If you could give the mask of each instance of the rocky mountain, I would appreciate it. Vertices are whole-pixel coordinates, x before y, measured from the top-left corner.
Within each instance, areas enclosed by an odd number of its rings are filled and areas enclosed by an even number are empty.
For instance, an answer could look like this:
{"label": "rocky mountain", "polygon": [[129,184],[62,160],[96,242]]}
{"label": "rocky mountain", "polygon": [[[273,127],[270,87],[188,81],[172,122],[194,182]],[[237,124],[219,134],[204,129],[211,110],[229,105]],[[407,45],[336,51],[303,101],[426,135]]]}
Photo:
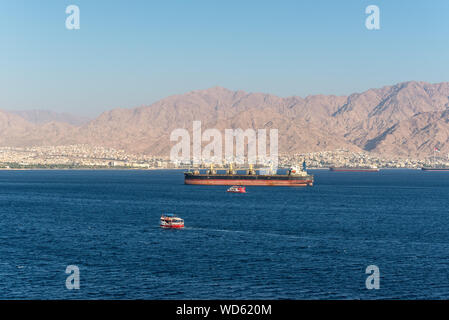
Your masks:
{"label": "rocky mountain", "polygon": [[20,147],[33,146],[39,146],[60,145],[76,143],[78,142],[77,137],[78,127],[62,122],[49,122],[42,124],[35,124],[28,121],[18,115],[0,110],[0,146],[16,146]]}
{"label": "rocky mountain", "polygon": [[118,148],[133,152],[167,156],[173,143],[169,141],[170,133],[177,128],[185,128],[191,132],[193,120],[202,120],[202,129],[215,128],[224,133],[225,128],[240,128],[244,129],[277,128],[279,132],[279,152],[309,152],[342,148],[357,151],[363,150],[386,156],[394,156],[422,158],[432,154],[435,146],[443,153],[449,153],[449,83],[434,84],[412,81],[345,96],[319,95],[283,98],[269,94],[234,91],[218,87],[168,97],[148,106],[131,109],[116,109],[105,112],[95,119],[83,125],[57,121],[43,123],[15,114],[0,111],[0,145],[39,145],[81,143]]}

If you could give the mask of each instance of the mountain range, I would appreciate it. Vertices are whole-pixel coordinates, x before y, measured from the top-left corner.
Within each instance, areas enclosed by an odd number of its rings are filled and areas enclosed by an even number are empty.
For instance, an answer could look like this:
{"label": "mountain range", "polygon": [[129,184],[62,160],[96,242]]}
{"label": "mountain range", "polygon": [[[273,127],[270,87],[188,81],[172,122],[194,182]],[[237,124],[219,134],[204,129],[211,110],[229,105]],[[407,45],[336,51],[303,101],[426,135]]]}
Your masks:
{"label": "mountain range", "polygon": [[129,152],[157,155],[168,155],[172,144],[169,139],[171,131],[180,127],[192,131],[192,123],[196,120],[202,121],[202,129],[215,128],[224,133],[225,128],[259,129],[264,128],[275,128],[279,130],[279,152],[284,153],[297,153],[344,149],[370,152],[387,157],[425,158],[432,154],[435,146],[444,154],[449,152],[449,82],[433,84],[425,82],[410,81],[345,96],[325,95],[313,95],[303,98],[295,96],[284,98],[269,94],[229,90],[221,87],[192,91],[184,94],[171,96],[150,105],[131,109],[119,108],[104,112],[98,117],[89,121],[85,118],[45,111],[0,111],[0,146],[32,146],[78,144],[86,144],[123,149]]}
{"label": "mountain range", "polygon": [[78,116],[72,114],[66,113],[60,113],[52,111],[46,110],[29,110],[17,111],[13,110],[7,112],[18,115],[28,121],[35,124],[43,124],[51,122],[61,122],[66,123],[77,126],[80,126],[87,123],[90,119],[86,117]]}

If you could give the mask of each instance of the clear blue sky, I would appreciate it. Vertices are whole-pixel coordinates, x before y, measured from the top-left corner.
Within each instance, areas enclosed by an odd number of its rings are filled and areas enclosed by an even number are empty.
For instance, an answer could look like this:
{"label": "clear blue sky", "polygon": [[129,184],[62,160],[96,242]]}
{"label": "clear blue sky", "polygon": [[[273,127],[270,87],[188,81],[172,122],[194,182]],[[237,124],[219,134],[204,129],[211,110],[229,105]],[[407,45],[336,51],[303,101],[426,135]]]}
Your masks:
{"label": "clear blue sky", "polygon": [[[320,94],[333,94],[342,95],[409,80],[436,82],[449,81],[449,0],[418,1],[382,0],[301,1],[225,0],[144,1],[56,0],[0,0],[0,109],[45,109],[94,116],[105,110],[117,107],[132,107],[149,104],[169,95],[217,86],[254,92],[266,92],[282,96]],[[65,7],[74,3],[80,7],[81,30],[66,30],[65,25]],[[365,28],[365,7],[371,4],[379,5],[381,30],[370,31]]]}

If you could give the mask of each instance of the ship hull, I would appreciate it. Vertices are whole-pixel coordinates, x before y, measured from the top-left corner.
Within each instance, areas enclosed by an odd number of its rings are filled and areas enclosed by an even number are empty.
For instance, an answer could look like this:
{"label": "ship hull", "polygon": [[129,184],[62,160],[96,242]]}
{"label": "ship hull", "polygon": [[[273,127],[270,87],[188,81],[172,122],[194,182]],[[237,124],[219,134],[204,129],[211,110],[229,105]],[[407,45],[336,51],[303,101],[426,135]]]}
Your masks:
{"label": "ship hull", "polygon": [[449,168],[423,168],[425,167],[421,168],[421,170],[426,171],[449,171]]}
{"label": "ship hull", "polygon": [[299,186],[304,187],[309,186],[313,186],[313,176],[296,177],[284,175],[273,175],[269,176],[255,175],[194,175],[186,173],[185,176],[185,184],[192,185],[225,185],[260,186]]}

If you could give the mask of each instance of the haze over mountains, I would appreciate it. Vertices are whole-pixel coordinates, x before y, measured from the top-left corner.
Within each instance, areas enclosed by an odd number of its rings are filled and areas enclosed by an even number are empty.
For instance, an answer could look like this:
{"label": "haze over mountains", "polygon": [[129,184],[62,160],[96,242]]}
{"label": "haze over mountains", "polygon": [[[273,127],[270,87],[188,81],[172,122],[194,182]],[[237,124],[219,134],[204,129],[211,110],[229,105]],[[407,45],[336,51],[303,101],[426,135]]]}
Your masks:
{"label": "haze over mountains", "polygon": [[87,123],[90,119],[86,117],[78,116],[72,114],[66,113],[60,113],[52,111],[46,110],[25,110],[21,111],[6,111],[12,113],[18,115],[28,121],[35,124],[43,124],[51,122],[60,122],[67,123],[72,125],[79,126]]}
{"label": "haze over mountains", "polygon": [[170,133],[177,128],[191,129],[193,120],[202,120],[202,131],[208,128],[216,128],[223,132],[225,128],[240,128],[244,129],[277,128],[279,132],[279,151],[292,153],[331,150],[342,148],[357,151],[368,151],[387,157],[401,157],[424,158],[432,154],[435,147],[439,148],[442,154],[449,154],[449,82],[436,84],[412,81],[344,96],[319,95],[283,98],[270,94],[233,91],[219,87],[194,91],[165,98],[151,105],[130,109],[113,109],[88,122],[84,119],[53,113],[32,113],[0,111],[0,146],[31,146],[77,144],[86,144],[124,149],[130,152],[158,155],[168,155],[173,142],[169,141]]}

